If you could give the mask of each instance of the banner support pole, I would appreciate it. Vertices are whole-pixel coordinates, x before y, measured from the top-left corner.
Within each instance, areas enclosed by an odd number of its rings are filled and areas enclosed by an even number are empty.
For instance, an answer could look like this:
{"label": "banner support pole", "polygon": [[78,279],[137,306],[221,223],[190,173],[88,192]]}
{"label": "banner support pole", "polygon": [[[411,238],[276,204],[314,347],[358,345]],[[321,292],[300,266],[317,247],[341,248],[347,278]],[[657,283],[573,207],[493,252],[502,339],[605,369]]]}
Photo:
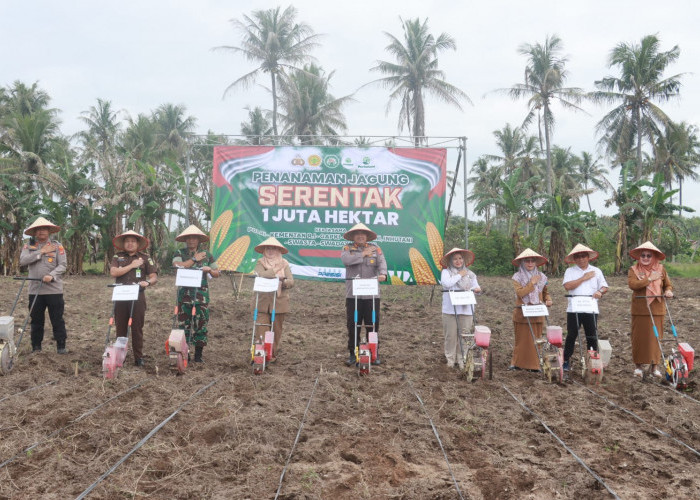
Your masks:
{"label": "banner support pole", "polygon": [[465,225],[465,248],[468,249],[469,247],[468,209],[467,205],[468,191],[468,184],[467,161],[467,137],[462,137],[460,138],[462,153],[463,168],[464,190],[464,203]]}

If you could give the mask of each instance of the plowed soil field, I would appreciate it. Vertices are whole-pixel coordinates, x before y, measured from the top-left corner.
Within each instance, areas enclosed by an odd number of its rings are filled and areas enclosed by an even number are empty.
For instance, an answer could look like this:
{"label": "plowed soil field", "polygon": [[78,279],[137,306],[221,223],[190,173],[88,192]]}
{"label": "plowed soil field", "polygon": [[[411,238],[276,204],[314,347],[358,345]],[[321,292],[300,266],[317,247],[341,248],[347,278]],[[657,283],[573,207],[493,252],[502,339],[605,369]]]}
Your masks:
{"label": "plowed soil field", "polygon": [[[344,284],[297,281],[278,361],[258,376],[252,374],[249,351],[252,325],[252,280],[246,278],[236,299],[229,276],[213,281],[209,345],[204,352],[205,364],[191,365],[182,377],[170,371],[163,347],[170,330],[175,288],[173,276],[164,276],[147,294],[145,368],[135,367],[130,353],[116,380],[104,380],[101,367],[111,303],[108,277],[68,277],[65,289],[69,355],[57,355],[49,328],[42,353],[32,354],[27,333],[13,371],[0,381],[0,498],[74,499],[96,482],[87,498],[250,499],[275,498],[296,499],[425,499],[484,498],[587,499],[612,498],[611,489],[621,498],[697,498],[700,489],[700,392],[694,380],[683,394],[656,380],[633,379],[629,337],[629,292],[625,278],[610,278],[611,290],[601,302],[599,335],[613,344],[613,358],[601,385],[585,387],[576,368],[568,384],[550,384],[538,373],[507,371],[514,339],[511,318],[514,295],[510,278],[479,278],[485,294],[478,298],[477,321],[492,328],[493,379],[468,382],[443,362],[439,288],[431,303],[431,287],[382,287],[381,364],[364,377],[345,365]],[[700,349],[700,280],[677,279],[671,310],[680,337]],[[549,284],[554,297],[551,323],[565,325],[565,299],[560,277]],[[0,292],[0,314],[8,314],[19,283],[2,277]],[[27,306],[26,291],[14,316],[20,326]],[[669,353],[673,343],[662,344]]]}

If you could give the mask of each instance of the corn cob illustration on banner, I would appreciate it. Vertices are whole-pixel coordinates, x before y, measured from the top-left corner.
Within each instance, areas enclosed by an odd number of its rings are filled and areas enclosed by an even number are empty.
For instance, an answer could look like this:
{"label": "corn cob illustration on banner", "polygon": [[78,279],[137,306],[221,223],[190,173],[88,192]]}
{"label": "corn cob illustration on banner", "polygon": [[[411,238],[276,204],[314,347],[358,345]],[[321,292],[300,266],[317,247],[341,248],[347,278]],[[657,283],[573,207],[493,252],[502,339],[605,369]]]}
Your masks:
{"label": "corn cob illustration on banner", "polygon": [[431,221],[426,224],[426,233],[431,254],[436,267],[440,269],[440,261],[443,255],[444,246],[443,239],[436,227]]}
{"label": "corn cob illustration on banner", "polygon": [[220,256],[217,260],[218,267],[223,270],[236,271],[243,259],[247,251],[250,244],[250,236],[246,235],[240,237],[231,244]]}
{"label": "corn cob illustration on banner", "polygon": [[428,263],[421,253],[416,248],[410,248],[409,252],[409,256],[414,278],[417,284],[422,285],[429,285],[436,284],[436,279]]}
{"label": "corn cob illustration on banner", "polygon": [[378,235],[372,244],[379,246],[393,274],[385,283],[400,285],[431,284],[439,280],[445,220],[445,184],[448,149],[442,148],[323,146],[218,146],[214,148],[211,250],[221,268],[251,273],[260,254],[253,250],[269,237],[274,237],[289,251],[284,255],[297,279],[344,281],[346,269],[340,257],[349,241],[343,237],[350,228],[361,222]]}
{"label": "corn cob illustration on banner", "polygon": [[215,250],[215,244],[218,249],[225,240],[233,218],[233,213],[231,210],[227,210],[222,213],[219,216],[215,221],[211,228],[210,235],[210,251]]}

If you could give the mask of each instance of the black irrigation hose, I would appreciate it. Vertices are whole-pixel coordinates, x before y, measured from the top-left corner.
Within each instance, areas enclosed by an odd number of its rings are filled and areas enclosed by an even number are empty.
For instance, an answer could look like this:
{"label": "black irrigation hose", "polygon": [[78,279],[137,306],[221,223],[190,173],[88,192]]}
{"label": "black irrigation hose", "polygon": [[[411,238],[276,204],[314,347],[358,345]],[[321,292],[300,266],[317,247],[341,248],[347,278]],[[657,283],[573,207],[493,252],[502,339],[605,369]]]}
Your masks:
{"label": "black irrigation hose", "polygon": [[0,463],[0,469],[11,463],[21,456],[25,456],[34,449],[60,433],[64,430],[72,426],[80,421],[84,418],[92,414],[100,408],[117,398],[143,385],[143,383],[139,383],[112,397],[76,418],[63,427],[54,431],[43,439],[35,443],[29,447],[21,451],[12,457]]}
{"label": "black irrigation hose", "polygon": [[410,380],[407,377],[406,379],[413,393],[418,400],[425,414],[429,421],[433,431],[437,439],[439,445],[442,451],[449,470],[451,476],[460,499],[464,500],[464,496],[463,496],[453,472],[447,455],[440,438],[437,430],[431,418],[426,409],[422,400],[418,394],[415,390]]}
{"label": "black irrigation hose", "polygon": [[318,383],[320,374],[316,379],[304,413],[297,434],[285,465],[281,474],[277,491],[275,496],[275,500],[278,498],[281,490],[283,480],[287,469],[303,428],[304,422],[308,411]]}
{"label": "black irrigation hose", "polygon": [[30,388],[20,392],[8,395],[0,399],[0,403],[1,402],[10,398],[16,396],[38,389],[45,386],[54,384],[57,382],[55,381],[51,381],[43,384],[34,386]]}
{"label": "black irrigation hose", "polygon": [[182,404],[168,417],[155,427],[142,439],[126,454],[119,460],[76,498],[78,500],[85,498],[100,482],[106,478],[134,453],[164,426],[178,413],[197,396],[204,392],[216,383],[219,379],[215,379],[208,384],[199,389]]}
{"label": "black irrigation hose", "polygon": [[700,400],[694,398],[678,390],[666,385],[661,385],[661,387],[665,387],[664,388],[682,396],[696,403],[700,404]]}
{"label": "black irrigation hose", "polygon": [[548,427],[542,419],[531,410],[519,399],[503,384],[502,385],[505,391],[529,413],[563,446],[565,450],[571,454],[575,459],[581,465],[616,499],[619,500],[620,497],[606,484],[600,476],[599,476],[581,459]]}
{"label": "black irrigation hose", "polygon": [[618,405],[610,400],[578,382],[573,381],[578,385],[584,388],[596,396],[604,400],[605,402],[631,416],[639,422],[649,426],[662,436],[668,438],[685,447],[696,455],[700,457],[700,452],[678,439],[659,429],[652,424],[646,421],[631,411]]}

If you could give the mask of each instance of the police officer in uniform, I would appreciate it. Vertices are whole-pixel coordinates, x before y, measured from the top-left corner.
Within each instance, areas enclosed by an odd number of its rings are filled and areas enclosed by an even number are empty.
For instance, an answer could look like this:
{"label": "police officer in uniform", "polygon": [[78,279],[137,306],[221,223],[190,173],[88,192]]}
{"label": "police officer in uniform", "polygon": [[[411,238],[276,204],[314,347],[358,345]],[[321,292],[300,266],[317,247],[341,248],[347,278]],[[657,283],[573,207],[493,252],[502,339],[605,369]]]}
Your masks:
{"label": "police officer in uniform", "polygon": [[[199,250],[199,244],[209,241],[209,237],[194,225],[190,226],[174,239],[186,243],[186,247],[176,252],[172,262],[175,267],[182,268],[194,268],[203,270],[200,288],[179,287],[177,299],[179,327],[185,330],[188,343],[195,342],[195,352],[194,361],[199,363],[203,362],[202,353],[208,342],[209,301],[208,275],[215,278],[220,276],[220,271],[211,253],[205,249]],[[193,316],[192,307],[196,308]]]}
{"label": "police officer in uniform", "polygon": [[39,217],[23,234],[31,236],[30,243],[23,246],[20,257],[20,266],[28,266],[29,278],[42,279],[43,285],[36,281],[30,281],[29,288],[29,308],[36,301],[31,313],[31,337],[33,352],[41,351],[44,334],[45,311],[48,307],[49,316],[53,330],[53,336],[57,346],[57,353],[62,354],[68,353],[65,346],[67,335],[63,315],[64,309],[63,286],[62,276],[66,269],[66,257],[64,248],[58,241],[50,239],[50,235],[59,231],[60,227],[53,224],[43,217]]}
{"label": "police officer in uniform", "polygon": [[[138,300],[134,303],[131,330],[131,341],[136,366],[144,366],[143,353],[143,330],[146,308],[145,289],[157,283],[157,270],[150,256],[143,252],[149,245],[149,239],[133,231],[128,231],[113,238],[113,246],[119,251],[113,258],[111,263],[110,274],[117,284],[139,284],[140,288]],[[115,316],[117,337],[126,337],[131,309],[131,301],[120,301],[116,303]]]}
{"label": "police officer in uniform", "polygon": [[[361,223],[354,226],[344,234],[344,239],[352,241],[352,244],[346,245],[341,254],[341,259],[346,269],[346,317],[348,333],[348,346],[349,356],[346,362],[348,366],[354,365],[356,361],[355,352],[355,346],[360,344],[360,333],[362,322],[368,335],[372,324],[373,299],[375,314],[374,331],[379,332],[380,314],[380,301],[379,296],[360,296],[357,301],[358,315],[358,326],[356,332],[354,319],[355,309],[355,298],[352,292],[352,278],[377,278],[381,282],[387,279],[387,265],[386,260],[379,246],[369,242],[377,238],[377,234]],[[379,365],[380,361],[378,356],[373,363]]]}

